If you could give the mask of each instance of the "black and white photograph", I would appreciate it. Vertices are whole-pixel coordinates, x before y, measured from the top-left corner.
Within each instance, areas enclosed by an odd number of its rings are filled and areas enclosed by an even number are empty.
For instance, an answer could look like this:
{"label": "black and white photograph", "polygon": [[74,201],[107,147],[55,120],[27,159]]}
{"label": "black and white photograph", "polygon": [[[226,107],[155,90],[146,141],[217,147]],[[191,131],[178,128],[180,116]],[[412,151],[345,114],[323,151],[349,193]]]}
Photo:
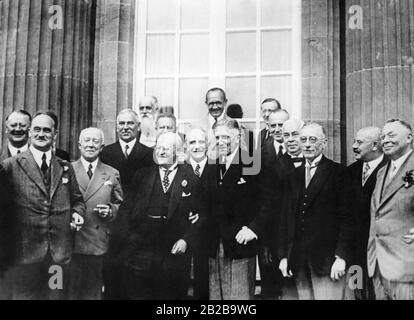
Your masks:
{"label": "black and white photograph", "polygon": [[414,0],[0,0],[0,300],[154,301],[152,316],[189,318],[202,315],[256,315],[261,302],[317,300],[414,300]]}

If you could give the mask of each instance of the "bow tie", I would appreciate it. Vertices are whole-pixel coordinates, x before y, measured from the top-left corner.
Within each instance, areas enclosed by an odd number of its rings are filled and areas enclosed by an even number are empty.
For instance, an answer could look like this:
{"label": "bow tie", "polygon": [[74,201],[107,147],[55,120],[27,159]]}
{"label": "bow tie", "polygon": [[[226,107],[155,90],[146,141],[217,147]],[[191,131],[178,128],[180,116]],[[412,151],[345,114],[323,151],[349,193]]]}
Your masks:
{"label": "bow tie", "polygon": [[303,158],[301,157],[291,157],[292,162],[295,163],[301,163],[303,162]]}

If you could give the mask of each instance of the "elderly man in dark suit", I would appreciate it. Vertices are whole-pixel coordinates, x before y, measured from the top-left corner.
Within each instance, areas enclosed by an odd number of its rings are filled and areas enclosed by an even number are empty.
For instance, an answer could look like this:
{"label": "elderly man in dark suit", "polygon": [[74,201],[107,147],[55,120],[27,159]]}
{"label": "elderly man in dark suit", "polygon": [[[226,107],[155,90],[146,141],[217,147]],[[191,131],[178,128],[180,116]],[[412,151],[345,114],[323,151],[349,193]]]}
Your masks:
{"label": "elderly man in dark suit", "polygon": [[389,159],[386,165],[380,169],[377,175],[377,182],[371,200],[371,220],[367,256],[368,275],[373,278],[376,300],[414,300],[414,212],[413,208],[414,198],[414,173],[413,132],[410,124],[401,119],[392,119],[387,122],[382,130],[381,140],[385,156]]}
{"label": "elderly man in dark suit", "polygon": [[349,245],[352,234],[352,224],[343,207],[344,200],[343,191],[343,169],[341,165],[326,158],[323,154],[327,141],[323,128],[318,124],[312,123],[307,125],[301,130],[300,141],[303,153],[306,159],[306,165],[296,169],[287,179],[286,187],[289,193],[283,206],[280,226],[279,255],[281,259],[279,267],[284,277],[294,276],[300,300],[318,299],[343,299],[344,295],[346,263],[349,259]]}
{"label": "elderly man in dark suit", "polygon": [[359,130],[356,134],[352,148],[354,152],[356,161],[347,168],[345,172],[345,182],[346,208],[349,212],[348,214],[353,217],[354,223],[354,228],[352,246],[351,250],[352,254],[351,260],[349,265],[356,265],[361,267],[363,271],[363,289],[355,289],[355,298],[359,300],[371,300],[375,299],[372,283],[368,276],[367,269],[367,247],[369,235],[370,223],[370,206],[371,198],[376,182],[378,170],[386,164],[386,159],[383,154],[380,137],[381,133],[381,129],[376,127],[367,127]]}
{"label": "elderly man in dark suit", "polygon": [[[178,165],[177,158],[177,148],[182,148],[182,141],[178,134],[167,133],[158,137],[155,153],[156,160],[158,165],[138,171],[134,178],[132,186],[124,204],[119,208],[119,217],[116,230],[122,237],[121,241],[111,246],[111,253],[119,263],[119,267],[116,271],[122,273],[122,287],[124,291],[120,298],[141,300],[152,299],[165,299],[170,300],[185,299],[187,295],[190,274],[191,252],[197,245],[199,238],[199,228],[201,228],[205,209],[203,195],[196,193],[197,178],[187,166]],[[199,219],[196,223],[192,223],[190,217],[199,214]]]}
{"label": "elderly man in dark suit", "polygon": [[267,98],[262,102],[261,109],[261,114],[266,126],[262,131],[261,129],[260,136],[261,146],[265,145],[267,141],[272,141],[272,135],[269,126],[269,116],[276,111],[282,109],[281,105],[279,101],[273,98]]}
{"label": "elderly man in dark suit", "polygon": [[119,173],[116,169],[104,164],[98,159],[104,143],[104,135],[101,129],[95,128],[87,128],[82,131],[79,138],[79,149],[82,157],[76,162],[72,164],[86,205],[85,222],[82,228],[75,236],[74,256],[71,264],[70,291],[70,298],[77,300],[98,300],[102,299],[103,275],[103,259],[108,249],[110,238],[110,225],[116,218],[119,206],[123,200],[123,194],[121,186]]}
{"label": "elderly man in dark suit", "polygon": [[[8,141],[7,149],[0,155],[0,162],[6,159],[17,155],[27,150],[29,146],[28,139],[29,141],[29,132],[30,126],[32,119],[31,115],[25,110],[17,110],[8,115],[6,119],[6,133]],[[63,160],[69,161],[69,157],[68,153],[63,150],[56,148],[54,143],[52,150],[57,156]],[[58,124],[58,119],[56,115],[49,110],[49,115],[52,116],[55,123],[55,129],[57,132]]]}
{"label": "elderly man in dark suit", "polygon": [[[11,269],[8,275],[11,281],[11,299],[61,299],[66,297],[68,274],[67,265],[71,262],[74,240],[74,230],[79,230],[83,223],[83,215],[86,208],[71,164],[55,156],[52,152],[52,146],[56,132],[56,125],[52,115],[47,111],[38,113],[33,119],[30,130],[31,145],[28,150],[3,162],[4,172],[11,187],[10,196],[12,200],[13,210],[6,213],[13,216],[5,219],[9,222],[8,228],[13,246],[9,246],[7,254],[10,258]],[[56,272],[56,283],[52,282],[50,272]]]}
{"label": "elderly man in dark suit", "polygon": [[153,165],[153,150],[139,142],[139,132],[140,124],[137,113],[131,109],[124,109],[119,114],[117,118],[117,131],[119,140],[113,144],[105,146],[100,156],[102,162],[118,170],[120,174],[122,187],[125,194],[127,194],[130,183],[136,171],[141,168]]}

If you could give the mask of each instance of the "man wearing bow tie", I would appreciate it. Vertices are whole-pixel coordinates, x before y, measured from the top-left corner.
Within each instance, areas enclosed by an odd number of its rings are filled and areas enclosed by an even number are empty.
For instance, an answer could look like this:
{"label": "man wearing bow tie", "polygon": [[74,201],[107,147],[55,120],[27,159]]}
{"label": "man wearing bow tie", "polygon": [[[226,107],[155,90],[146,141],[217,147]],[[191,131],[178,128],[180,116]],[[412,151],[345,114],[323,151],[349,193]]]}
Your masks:
{"label": "man wearing bow tie", "polygon": [[[183,148],[180,136],[173,133],[165,133],[158,138],[155,153],[157,165],[152,167],[139,170],[133,179],[131,190],[126,199],[119,209],[116,231],[122,240],[110,249],[114,260],[120,263],[119,268],[113,270],[122,274],[122,285],[124,292],[121,297],[125,299],[153,300],[164,299],[168,300],[185,299],[187,294],[190,274],[191,251],[196,247],[199,240],[199,230],[202,226],[205,209],[205,202],[202,195],[196,193],[197,178],[187,166],[178,165],[177,158],[177,149]],[[193,224],[189,217],[199,214],[199,220]]]}
{"label": "man wearing bow tie", "polygon": [[376,300],[414,300],[414,212],[413,208],[414,198],[413,186],[414,182],[413,174],[414,170],[413,135],[411,125],[401,119],[392,119],[387,122],[382,130],[381,141],[385,156],[389,159],[386,165],[379,170],[377,176],[377,182],[371,200],[371,217],[370,232],[368,244],[368,273],[373,279]]}
{"label": "man wearing bow tie", "polygon": [[[7,249],[11,264],[11,269],[9,275],[11,282],[11,299],[37,300],[66,298],[68,274],[68,265],[72,257],[73,245],[75,230],[79,231],[83,223],[83,215],[86,208],[71,164],[55,156],[52,152],[52,147],[57,131],[57,121],[53,113],[46,111],[37,114],[33,119],[29,133],[31,144],[28,150],[15,157],[4,160],[3,167],[9,183],[12,187],[10,193],[13,209],[7,213],[13,215],[9,220],[8,230],[11,240]],[[61,284],[56,288],[50,285],[51,267],[57,267],[60,271]]]}
{"label": "man wearing bow tie", "polygon": [[120,182],[119,172],[115,169],[102,163],[99,159],[99,155],[102,150],[104,142],[104,133],[99,128],[87,128],[82,131],[79,138],[79,148],[81,157],[73,166],[86,206],[84,227],[75,235],[74,255],[71,265],[70,290],[70,298],[76,300],[98,300],[102,299],[103,275],[103,260],[108,248],[110,240],[110,226],[117,216],[119,206],[123,200],[123,194]]}
{"label": "man wearing bow tie", "polygon": [[345,285],[345,269],[349,254],[349,243],[352,232],[352,227],[350,219],[345,213],[343,206],[343,166],[328,159],[323,154],[327,141],[324,130],[319,124],[312,123],[305,126],[300,132],[300,143],[306,162],[305,166],[298,167],[288,176],[286,185],[289,195],[283,203],[281,220],[280,224],[279,255],[281,259],[279,267],[284,277],[294,277],[300,300],[318,299],[342,299]]}
{"label": "man wearing bow tie", "polygon": [[367,127],[359,130],[356,135],[352,146],[356,161],[347,168],[345,173],[346,201],[346,207],[354,222],[354,229],[352,245],[352,259],[349,264],[360,266],[363,270],[363,288],[354,290],[355,298],[359,300],[370,300],[375,299],[371,278],[369,280],[367,269],[367,248],[370,226],[370,206],[371,198],[376,182],[378,172],[387,162],[382,150],[380,137],[381,133],[381,129],[376,127]]}

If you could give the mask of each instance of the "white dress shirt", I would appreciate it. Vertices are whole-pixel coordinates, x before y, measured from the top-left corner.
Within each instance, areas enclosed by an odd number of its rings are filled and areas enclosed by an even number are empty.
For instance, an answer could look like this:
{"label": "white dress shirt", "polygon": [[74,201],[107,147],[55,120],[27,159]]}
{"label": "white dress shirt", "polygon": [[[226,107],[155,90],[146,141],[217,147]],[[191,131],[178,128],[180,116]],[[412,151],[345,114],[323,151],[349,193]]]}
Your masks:
{"label": "white dress shirt", "polygon": [[[168,169],[163,168],[163,167],[160,166],[159,168],[159,172],[162,186],[163,186],[164,192],[165,193],[168,191],[172,184],[178,169],[178,163],[176,163]],[[169,184],[168,188],[165,188],[163,181],[165,176],[165,174],[167,171],[168,170],[169,170],[168,179],[169,177]]]}
{"label": "white dress shirt", "polygon": [[98,163],[98,157],[95,161],[91,162],[90,162],[86,160],[82,157],[81,158],[81,163],[82,163],[84,167],[86,172],[90,171],[89,170],[89,166],[92,165],[91,171],[93,175],[95,171]]}
{"label": "white dress shirt", "polygon": [[366,162],[363,164],[362,171],[362,175],[363,177],[364,167],[366,163],[369,165],[369,169],[367,172],[366,176],[365,181],[368,180],[368,179],[373,172],[383,160],[384,159],[384,155],[382,154],[381,156],[376,159],[372,160],[373,161]]}
{"label": "white dress shirt", "polygon": [[22,153],[28,150],[28,144],[25,145],[20,148],[17,148],[11,145],[11,143],[8,143],[8,149],[10,153],[11,156],[13,157],[17,155],[19,150],[20,152],[21,153]]}
{"label": "white dress shirt", "polygon": [[[406,160],[410,155],[413,151],[414,150],[411,150],[402,156],[398,159],[394,161],[391,161],[391,166],[389,172],[389,181],[392,179],[399,170]],[[394,171],[393,169],[394,167]]]}
{"label": "white dress shirt", "polygon": [[284,154],[286,153],[286,149],[284,143],[280,143],[275,140],[273,141],[275,142],[273,142],[276,154],[277,155],[278,155],[280,146],[282,146],[283,150],[282,148],[283,155]]}
{"label": "white dress shirt", "polygon": [[126,147],[128,144],[128,152],[127,150],[128,156],[129,156],[137,141],[136,137],[135,139],[127,143],[124,141],[120,139],[119,140],[120,145],[122,150],[122,153],[125,154]]}
{"label": "white dress shirt", "polygon": [[220,121],[224,119],[225,117],[225,112],[224,110],[221,116],[217,118],[217,121],[216,120],[214,117],[213,118],[209,112],[208,116],[210,128],[208,129],[213,129],[213,126],[215,123]]}
{"label": "white dress shirt", "polygon": [[303,153],[298,154],[300,155],[294,156],[288,153],[287,151],[288,155],[292,158],[290,159],[301,159],[302,161],[302,162],[295,162],[293,163],[296,168],[300,167],[302,165],[303,161],[304,157],[303,154]]}
{"label": "white dress shirt", "polygon": [[194,172],[195,172],[197,165],[201,166],[199,171],[200,173],[200,177],[202,175],[205,167],[208,160],[208,158],[207,157],[200,162],[196,162],[194,159],[190,157],[190,163],[192,167]]}
{"label": "white dress shirt", "polygon": [[[312,161],[312,163],[308,163],[310,162],[306,160],[305,167],[309,167],[311,168],[310,172],[312,179],[317,169],[316,163],[317,165],[321,160],[323,156],[323,154],[320,154],[319,156]],[[305,171],[305,176],[306,174],[306,169]],[[305,177],[306,179],[306,176]]]}
{"label": "white dress shirt", "polygon": [[41,168],[43,160],[42,159],[43,155],[46,154],[46,162],[49,168],[52,156],[52,151],[50,150],[46,152],[41,152],[43,151],[38,150],[32,146],[29,147],[29,148],[33,156],[35,161],[39,167],[40,168]]}

